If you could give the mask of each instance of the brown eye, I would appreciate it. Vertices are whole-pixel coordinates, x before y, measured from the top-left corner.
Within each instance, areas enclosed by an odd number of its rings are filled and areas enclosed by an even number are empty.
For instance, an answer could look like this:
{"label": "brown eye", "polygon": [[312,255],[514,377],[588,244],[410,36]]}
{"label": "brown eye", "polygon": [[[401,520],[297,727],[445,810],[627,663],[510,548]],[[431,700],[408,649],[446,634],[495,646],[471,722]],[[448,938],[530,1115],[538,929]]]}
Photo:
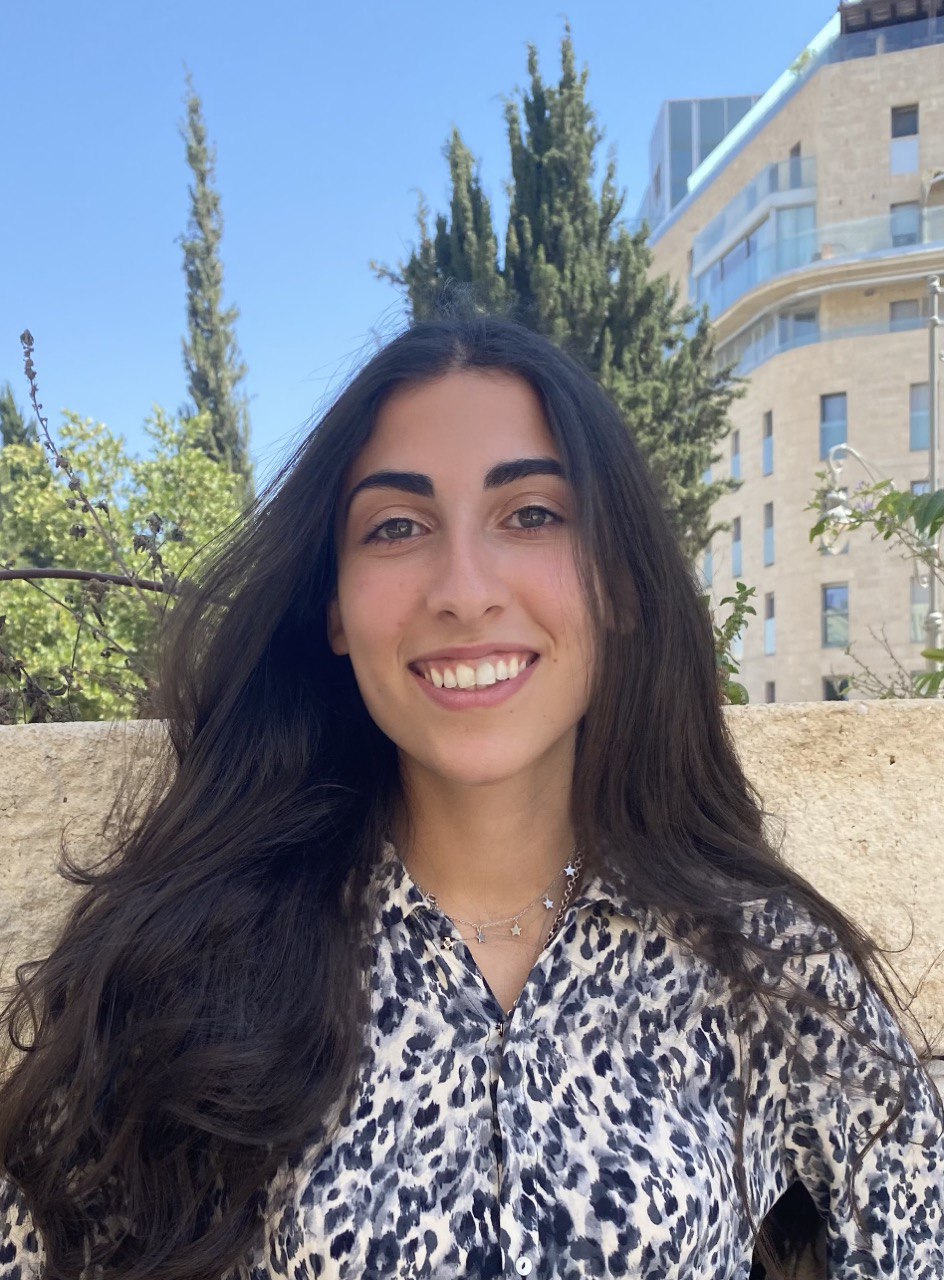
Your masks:
{"label": "brown eye", "polygon": [[395,517],[384,521],[377,525],[365,538],[365,542],[389,542],[406,540],[409,536],[411,528],[418,522],[404,517]]}
{"label": "brown eye", "polygon": [[517,510],[513,515],[519,517],[521,522],[519,528],[530,530],[539,530],[551,523],[562,523],[561,517],[548,509],[538,505],[530,505]]}

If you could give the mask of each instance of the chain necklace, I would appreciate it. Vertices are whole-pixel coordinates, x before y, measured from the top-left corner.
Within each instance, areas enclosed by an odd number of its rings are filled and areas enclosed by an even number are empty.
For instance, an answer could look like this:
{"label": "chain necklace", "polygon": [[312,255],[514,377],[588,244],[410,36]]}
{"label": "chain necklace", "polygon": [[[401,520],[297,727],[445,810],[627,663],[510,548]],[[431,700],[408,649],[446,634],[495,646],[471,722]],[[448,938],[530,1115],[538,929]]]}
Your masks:
{"label": "chain necklace", "polygon": [[[582,853],[575,848],[567,865],[557,874],[544,891],[516,913],[503,919],[480,922],[466,920],[456,916],[452,917],[454,923],[468,925],[476,930],[475,942],[486,943],[484,931],[490,928],[498,928],[511,923],[510,936],[517,937],[521,936],[520,919],[541,900],[547,912],[553,910],[555,903],[550,896],[550,891],[563,873],[567,879],[559,911],[547,936],[547,943],[552,938],[572,897],[583,861]],[[426,902],[438,908],[439,904],[434,894],[427,891],[416,881],[415,877],[411,877]]]}

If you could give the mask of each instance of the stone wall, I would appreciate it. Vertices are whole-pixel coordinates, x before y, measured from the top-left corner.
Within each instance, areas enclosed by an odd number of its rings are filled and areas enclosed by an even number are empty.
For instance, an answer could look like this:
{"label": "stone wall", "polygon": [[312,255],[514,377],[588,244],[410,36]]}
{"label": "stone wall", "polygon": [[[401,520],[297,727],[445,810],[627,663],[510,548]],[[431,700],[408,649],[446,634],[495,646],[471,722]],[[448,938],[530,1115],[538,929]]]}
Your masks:
{"label": "stone wall", "polygon": [[[941,824],[944,817],[944,700],[775,705],[725,709],[747,774],[762,798],[773,837],[784,831],[783,855],[822,892],[890,947],[906,947],[914,924],[912,944],[892,961],[913,987],[944,949],[944,899]],[[15,964],[47,953],[76,890],[55,872],[60,836],[79,862],[89,862],[103,846],[102,831],[127,761],[134,760],[134,778],[144,780],[164,738],[158,723],[0,726],[0,982],[10,982]],[[926,1032],[934,1034],[944,1021],[944,963],[943,959],[929,973],[913,1008]]]}

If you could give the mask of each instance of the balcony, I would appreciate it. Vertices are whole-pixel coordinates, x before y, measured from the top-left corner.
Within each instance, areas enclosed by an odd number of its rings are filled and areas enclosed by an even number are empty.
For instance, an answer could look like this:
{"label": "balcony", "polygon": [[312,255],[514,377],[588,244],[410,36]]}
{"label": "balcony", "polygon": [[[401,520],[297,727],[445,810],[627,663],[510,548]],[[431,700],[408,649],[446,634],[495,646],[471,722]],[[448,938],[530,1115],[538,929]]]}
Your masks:
{"label": "balcony", "polygon": [[[816,186],[815,156],[795,157],[766,167],[705,227],[693,241],[693,261],[695,271],[716,246],[735,234],[738,227],[763,203],[778,193],[790,191],[813,192]],[[815,198],[807,194],[807,199]]]}
{"label": "balcony", "polygon": [[782,275],[814,267],[827,262],[840,263],[887,254],[896,256],[929,246],[944,244],[944,206],[921,210],[913,229],[905,229],[900,217],[887,215],[813,228],[795,236],[785,237],[743,259],[734,266],[715,265],[694,282],[696,290],[694,301],[697,306],[708,304],[710,318],[714,320],[726,311],[748,292]]}
{"label": "balcony", "polygon": [[[829,341],[878,336],[921,329],[927,332],[928,318],[920,316],[903,320],[879,322],[865,325],[837,327],[825,329],[819,327],[818,321],[807,326],[785,325],[781,316],[767,316],[716,350],[715,365],[718,369],[728,363],[735,364],[735,374],[747,376],[771,358],[799,347]],[[768,438],[764,443],[764,466],[767,466],[767,446],[773,443]]]}

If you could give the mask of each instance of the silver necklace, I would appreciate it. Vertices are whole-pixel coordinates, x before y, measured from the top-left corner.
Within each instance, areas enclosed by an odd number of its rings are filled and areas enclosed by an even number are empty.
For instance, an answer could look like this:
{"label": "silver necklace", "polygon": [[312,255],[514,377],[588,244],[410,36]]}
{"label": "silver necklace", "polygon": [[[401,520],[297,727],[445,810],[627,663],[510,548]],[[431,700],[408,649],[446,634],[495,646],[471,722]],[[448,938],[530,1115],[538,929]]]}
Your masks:
{"label": "silver necklace", "polygon": [[[582,853],[574,847],[567,865],[554,878],[543,892],[516,913],[498,920],[476,922],[453,916],[453,923],[467,925],[476,930],[475,942],[486,943],[485,930],[491,928],[499,928],[510,923],[509,936],[517,937],[521,936],[520,919],[539,902],[543,901],[545,911],[552,911],[556,903],[550,896],[550,891],[563,873],[567,878],[560,908],[547,936],[547,942],[552,938],[572,897],[582,864]],[[436,896],[422,888],[415,877],[411,877],[427,904],[438,907]]]}

